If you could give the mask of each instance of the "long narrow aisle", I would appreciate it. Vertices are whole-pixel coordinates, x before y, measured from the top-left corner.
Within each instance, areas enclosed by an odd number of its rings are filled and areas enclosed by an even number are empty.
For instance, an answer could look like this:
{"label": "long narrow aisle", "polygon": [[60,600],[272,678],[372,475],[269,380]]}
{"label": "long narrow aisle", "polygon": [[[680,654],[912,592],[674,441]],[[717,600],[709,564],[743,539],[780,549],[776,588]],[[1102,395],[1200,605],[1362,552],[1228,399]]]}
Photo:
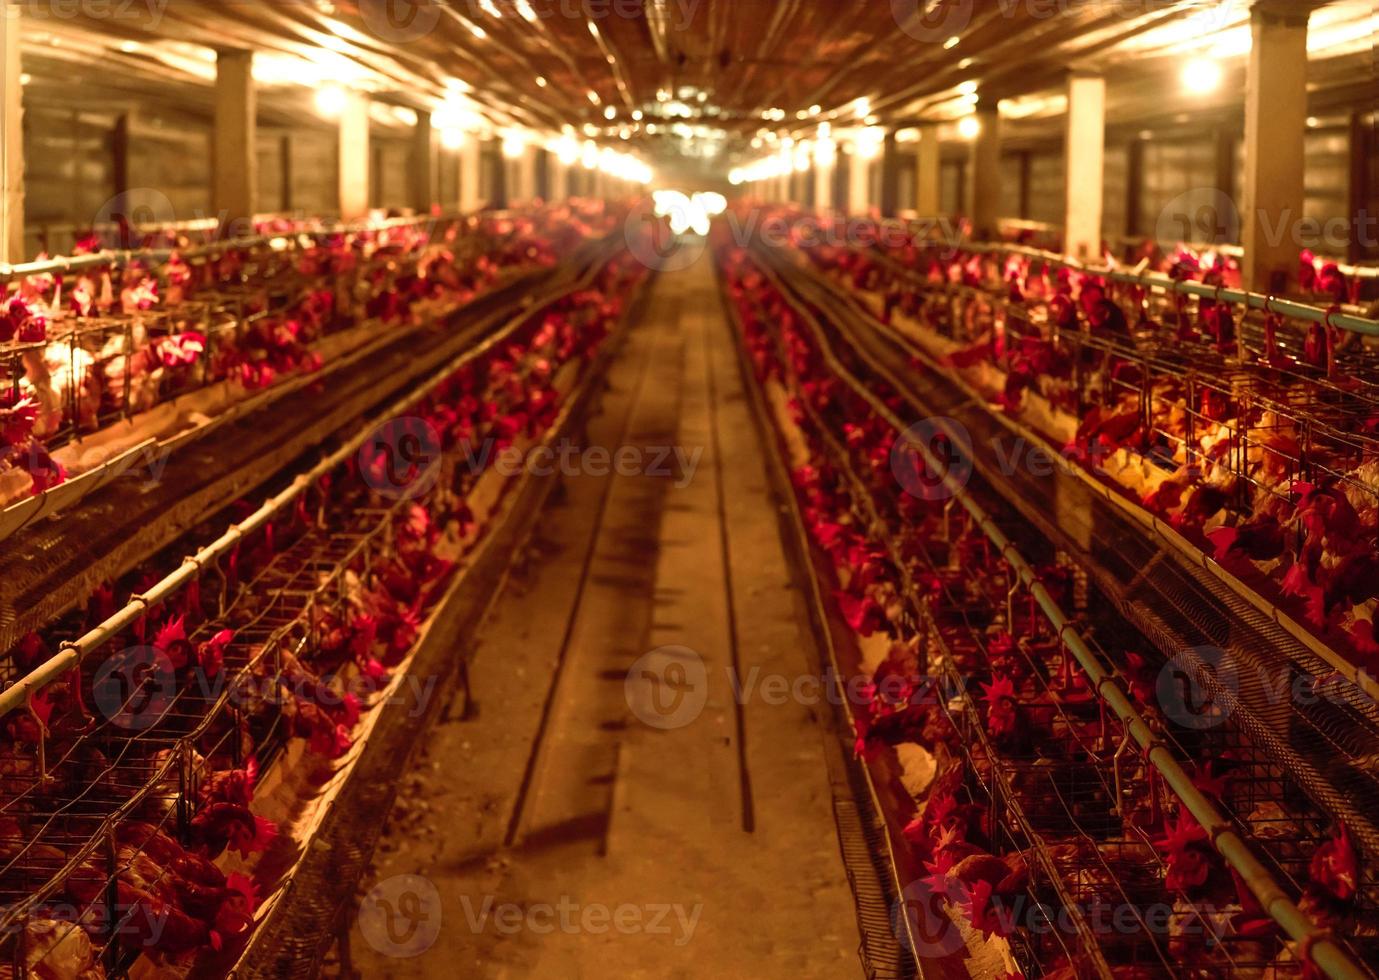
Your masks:
{"label": "long narrow aisle", "polygon": [[423,763],[407,779],[351,939],[352,965],[363,977],[846,977],[860,974],[855,914],[833,819],[824,722],[830,706],[815,697],[812,642],[780,541],[775,508],[707,255],[687,269],[658,278],[647,311],[613,366],[603,401],[531,543],[478,637],[471,674],[475,703],[456,706],[429,738]]}

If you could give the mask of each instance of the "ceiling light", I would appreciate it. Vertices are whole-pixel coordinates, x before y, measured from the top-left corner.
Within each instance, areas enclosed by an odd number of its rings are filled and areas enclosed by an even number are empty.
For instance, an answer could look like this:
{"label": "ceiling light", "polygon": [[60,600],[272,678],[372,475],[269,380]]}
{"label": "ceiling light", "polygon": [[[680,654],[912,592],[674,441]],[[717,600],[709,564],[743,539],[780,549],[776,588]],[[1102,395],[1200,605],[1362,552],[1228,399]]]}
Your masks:
{"label": "ceiling light", "polygon": [[530,4],[528,0],[516,0],[515,7],[518,13],[524,20],[534,23],[537,19],[536,13]]}
{"label": "ceiling light", "polygon": [[863,97],[853,101],[852,108],[855,115],[860,118],[864,118],[870,114],[871,109],[870,104],[870,99]]}
{"label": "ceiling light", "polygon": [[537,76],[535,80],[538,87],[544,88],[548,85],[546,78],[543,76]]}
{"label": "ceiling light", "polygon": [[968,80],[961,83],[957,86],[957,91],[961,94],[976,94],[978,87],[978,83],[974,80]]}
{"label": "ceiling light", "polygon": [[812,116],[817,116],[821,111],[821,105],[816,104],[809,107],[808,113]]}
{"label": "ceiling light", "polygon": [[494,5],[493,0],[479,0],[479,7],[487,13],[496,18],[501,18],[501,11]]}
{"label": "ceiling light", "polygon": [[508,130],[504,135],[501,147],[502,155],[508,159],[516,159],[522,156],[526,147],[525,136],[519,130]]}
{"label": "ceiling light", "polygon": [[140,43],[130,40],[126,40],[119,45],[119,49],[125,53],[133,53],[138,51],[141,47]]}
{"label": "ceiling light", "polygon": [[964,70],[972,66],[976,61],[976,59],[971,57],[966,57],[958,62],[958,67],[960,70]]}
{"label": "ceiling light", "polygon": [[1191,59],[1184,64],[1181,74],[1181,82],[1185,90],[1197,94],[1210,93],[1218,88],[1222,79],[1222,70],[1219,63],[1209,58],[1196,57]]}
{"label": "ceiling light", "polygon": [[440,130],[439,137],[442,148],[449,151],[454,151],[458,150],[463,146],[465,139],[465,134],[463,130],[456,127],[449,127]]}
{"label": "ceiling light", "polygon": [[596,105],[600,104],[600,99],[598,95],[595,91],[591,90],[587,92],[587,98],[592,104]]}
{"label": "ceiling light", "polygon": [[581,165],[586,169],[592,170],[597,166],[599,158],[599,153],[597,145],[591,141],[586,141],[582,147],[580,158]]}
{"label": "ceiling light", "polygon": [[617,111],[615,107],[610,105],[605,108],[604,113],[605,118],[611,121],[615,119],[617,114]]}
{"label": "ceiling light", "polygon": [[881,127],[869,126],[858,135],[854,142],[854,147],[857,155],[864,159],[873,159],[879,155],[885,139],[885,132]]}
{"label": "ceiling light", "polygon": [[561,136],[553,145],[554,152],[562,165],[569,166],[579,159],[580,153],[580,146],[573,137],[567,134]]}
{"label": "ceiling light", "polygon": [[487,35],[486,31],[478,25],[471,22],[467,22],[466,25],[473,36],[478,39],[485,39]]}
{"label": "ceiling light", "polygon": [[632,111],[631,116],[634,121],[640,121],[643,117],[643,112],[639,109]]}
{"label": "ceiling light", "polygon": [[950,50],[955,47],[960,43],[961,39],[960,37],[955,35],[956,36],[951,36],[944,42],[943,47],[946,50]]}
{"label": "ceiling light", "polygon": [[981,126],[980,122],[975,115],[968,115],[959,119],[957,126],[959,135],[964,139],[970,140],[976,137],[981,131]]}
{"label": "ceiling light", "polygon": [[32,81],[32,76],[28,73],[21,73],[20,79],[21,85],[29,85]]}
{"label": "ceiling light", "polygon": [[314,102],[317,112],[321,115],[328,118],[337,118],[343,114],[347,106],[348,96],[344,88],[338,85],[326,85],[317,89],[314,94]]}

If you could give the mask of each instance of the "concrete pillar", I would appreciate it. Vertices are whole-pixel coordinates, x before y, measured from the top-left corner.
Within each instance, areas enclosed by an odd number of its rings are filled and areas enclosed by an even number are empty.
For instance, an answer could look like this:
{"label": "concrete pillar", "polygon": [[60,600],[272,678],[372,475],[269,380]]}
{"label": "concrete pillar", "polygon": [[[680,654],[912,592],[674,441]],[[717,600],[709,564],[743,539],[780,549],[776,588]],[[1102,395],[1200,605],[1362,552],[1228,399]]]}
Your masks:
{"label": "concrete pillar", "polygon": [[848,198],[844,210],[852,214],[865,214],[870,206],[869,195],[871,167],[872,162],[854,148],[849,161],[848,184]]}
{"label": "concrete pillar", "polygon": [[523,145],[522,153],[514,162],[515,187],[509,197],[512,202],[530,203],[537,195],[536,186],[536,161],[537,147],[529,142]]}
{"label": "concrete pillar", "polygon": [[817,160],[813,164],[814,207],[817,211],[824,212],[832,210],[835,206],[833,198],[833,187],[835,167],[835,163],[831,161],[825,163]]}
{"label": "concrete pillar", "polygon": [[560,160],[558,154],[552,153],[548,159],[548,192],[550,201],[563,201],[570,196],[568,175],[570,170],[569,166]]}
{"label": "concrete pillar", "polygon": [[460,209],[461,213],[470,213],[478,209],[482,201],[480,184],[481,162],[481,149],[479,139],[472,134],[467,134],[459,151]]}
{"label": "concrete pillar", "polygon": [[937,125],[927,124],[919,127],[920,137],[917,145],[917,181],[915,210],[920,217],[929,218],[939,216],[941,209],[941,149]]}
{"label": "concrete pillar", "polygon": [[413,134],[413,144],[411,156],[411,206],[420,213],[428,213],[437,199],[433,180],[434,156],[434,148],[432,118],[430,112],[418,111],[416,124]]}
{"label": "concrete pillar", "polygon": [[20,49],[20,9],[17,3],[0,0],[0,121],[0,262],[16,264],[26,260],[24,237],[24,170],[22,116],[22,95]]}
{"label": "concrete pillar", "polygon": [[1307,114],[1307,28],[1309,5],[1283,0],[1256,0],[1251,10],[1252,47],[1248,59],[1245,108],[1245,172],[1242,215],[1242,280],[1247,289],[1265,293],[1283,292],[1295,274],[1299,246],[1290,228],[1303,217],[1304,140]]}
{"label": "concrete pillar", "polygon": [[885,134],[880,162],[881,175],[879,208],[883,217],[894,217],[899,207],[899,151],[895,130],[891,129]]}
{"label": "concrete pillar", "polygon": [[787,171],[776,178],[778,185],[778,191],[777,196],[779,201],[783,203],[788,203],[792,202],[792,195],[791,172]]}
{"label": "concrete pillar", "polygon": [[[217,71],[215,91],[212,172],[214,210],[222,216],[222,224],[248,221],[255,214],[257,190],[256,92],[252,72],[253,52],[241,50],[223,50],[217,53]],[[247,226],[237,230],[248,231]]]}
{"label": "concrete pillar", "polygon": [[370,203],[370,165],[371,161],[369,108],[371,103],[367,94],[349,91],[339,121],[339,208],[342,221],[356,221],[367,217]]}
{"label": "concrete pillar", "polygon": [[972,197],[971,218],[976,239],[992,239],[996,237],[1001,200],[1000,141],[1000,120],[995,100],[983,96],[978,105],[976,114],[980,127],[971,147]]}
{"label": "concrete pillar", "polygon": [[1064,250],[1068,255],[1085,260],[1094,260],[1101,255],[1105,124],[1105,79],[1099,75],[1074,70],[1068,77],[1068,111],[1065,124],[1064,167],[1065,179]]}

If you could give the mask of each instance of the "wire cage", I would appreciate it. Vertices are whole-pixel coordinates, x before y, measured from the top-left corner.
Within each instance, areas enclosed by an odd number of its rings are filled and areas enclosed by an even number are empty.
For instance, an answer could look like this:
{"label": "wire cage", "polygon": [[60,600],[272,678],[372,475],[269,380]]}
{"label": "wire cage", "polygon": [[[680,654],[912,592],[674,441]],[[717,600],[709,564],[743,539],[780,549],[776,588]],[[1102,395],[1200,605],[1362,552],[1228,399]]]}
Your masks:
{"label": "wire cage", "polygon": [[[1203,883],[1187,881],[1165,861],[1162,841],[1186,811],[1157,771],[1082,678],[1060,636],[1027,596],[1019,598],[1005,559],[986,548],[986,534],[950,501],[915,514],[888,471],[879,474],[872,460],[837,429],[866,428],[856,417],[871,410],[842,392],[816,411],[808,397],[797,397],[796,420],[824,459],[822,474],[837,473],[832,490],[854,513],[850,526],[870,529],[890,549],[893,566],[906,570],[902,594],[919,600],[917,675],[945,678],[943,708],[955,736],[944,743],[961,758],[962,793],[989,815],[977,840],[994,854],[1019,855],[1031,870],[1025,892],[1004,897],[1003,911],[1049,907],[1064,917],[1065,928],[1028,928],[1030,921],[1013,915],[1009,939],[1025,974],[1063,977],[1301,977],[1304,966],[1276,927],[1257,924],[1244,887],[1219,859]],[[1255,716],[1226,704],[1223,724],[1193,727],[1144,706],[1158,742],[1182,762],[1264,860],[1270,874],[1292,897],[1304,896],[1314,856],[1332,841],[1334,826],[1249,722]],[[1091,600],[1087,575],[1066,567],[1068,558],[1042,548],[1015,521],[1001,520],[1007,533],[1045,562],[1041,576],[1064,608],[1101,625],[1115,646],[1092,645],[1105,670],[1142,684],[1173,665],[1127,659],[1126,649],[1146,648]],[[802,336],[774,300],[745,301],[749,318],[772,335],[777,368],[758,368],[798,393],[802,380],[792,365],[821,363],[799,349]],[[888,383],[859,370],[846,333],[820,316],[820,336],[880,403],[896,404]],[[986,713],[999,692],[1004,681],[1025,737],[1003,740],[994,736]],[[1358,922],[1372,918],[1372,874],[1365,869],[1352,913]],[[1006,511],[978,486],[968,485],[1000,513]],[[1108,907],[1121,913],[1109,926],[1098,913]],[[982,317],[1001,305],[984,300]],[[1337,707],[1329,701],[1308,722]]]}

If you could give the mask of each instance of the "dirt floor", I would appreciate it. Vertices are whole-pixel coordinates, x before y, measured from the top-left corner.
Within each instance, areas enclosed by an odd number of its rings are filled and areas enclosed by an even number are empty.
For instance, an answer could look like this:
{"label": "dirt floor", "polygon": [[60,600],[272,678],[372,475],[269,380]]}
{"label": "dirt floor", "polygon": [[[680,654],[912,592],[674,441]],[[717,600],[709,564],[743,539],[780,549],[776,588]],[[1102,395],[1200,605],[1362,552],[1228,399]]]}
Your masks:
{"label": "dirt floor", "polygon": [[854,977],[861,974],[855,913],[834,823],[826,753],[838,751],[825,725],[830,706],[812,697],[815,656],[801,600],[792,589],[756,430],[751,421],[707,254],[688,269],[659,276],[646,312],[613,367],[601,410],[564,466],[569,471],[475,644],[469,705],[459,698],[427,740],[420,764],[406,776],[338,972],[352,969],[363,977],[600,978]]}

